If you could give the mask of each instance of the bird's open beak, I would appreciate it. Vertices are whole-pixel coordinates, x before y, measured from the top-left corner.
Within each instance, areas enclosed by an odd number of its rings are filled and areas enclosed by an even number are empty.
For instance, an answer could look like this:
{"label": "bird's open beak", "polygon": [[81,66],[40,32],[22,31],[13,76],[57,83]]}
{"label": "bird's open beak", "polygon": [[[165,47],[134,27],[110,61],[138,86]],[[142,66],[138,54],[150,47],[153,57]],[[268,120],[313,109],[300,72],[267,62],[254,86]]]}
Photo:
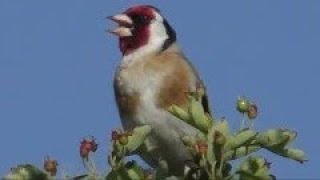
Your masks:
{"label": "bird's open beak", "polygon": [[132,32],[131,32],[133,25],[132,19],[128,16],[124,14],[117,14],[119,15],[109,16],[106,18],[109,19],[117,23],[118,25],[118,27],[113,30],[108,30],[108,32],[109,32],[116,35],[120,37],[125,37],[132,36]]}

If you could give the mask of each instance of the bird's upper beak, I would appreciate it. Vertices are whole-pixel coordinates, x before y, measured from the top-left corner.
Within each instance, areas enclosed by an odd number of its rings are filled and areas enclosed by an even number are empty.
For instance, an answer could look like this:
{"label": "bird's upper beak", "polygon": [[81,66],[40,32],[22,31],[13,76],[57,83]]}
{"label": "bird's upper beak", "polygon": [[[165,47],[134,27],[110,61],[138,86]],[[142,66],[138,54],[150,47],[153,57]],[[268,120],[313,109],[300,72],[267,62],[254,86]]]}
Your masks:
{"label": "bird's upper beak", "polygon": [[132,36],[132,32],[131,31],[133,26],[133,22],[131,18],[125,14],[117,14],[119,15],[109,16],[106,18],[109,19],[117,23],[118,25],[118,27],[113,30],[107,30],[111,33],[116,35],[120,37],[125,37]]}

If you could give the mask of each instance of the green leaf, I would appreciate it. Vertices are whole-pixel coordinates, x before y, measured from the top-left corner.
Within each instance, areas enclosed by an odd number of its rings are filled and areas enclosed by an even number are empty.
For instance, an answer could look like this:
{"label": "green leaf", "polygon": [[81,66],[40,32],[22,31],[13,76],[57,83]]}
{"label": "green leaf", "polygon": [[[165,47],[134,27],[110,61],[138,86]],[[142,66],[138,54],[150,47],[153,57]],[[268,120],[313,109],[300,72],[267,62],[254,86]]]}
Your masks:
{"label": "green leaf", "polygon": [[120,169],[116,171],[111,171],[106,177],[105,179],[108,180],[130,180],[129,178],[123,169],[121,171]]}
{"label": "green leaf", "polygon": [[244,157],[260,149],[261,149],[261,147],[256,145],[250,145],[248,146],[243,146],[239,148],[227,151],[224,155],[224,159],[227,160],[233,160]]}
{"label": "green leaf", "polygon": [[144,178],[144,173],[142,169],[137,165],[135,161],[130,161],[132,162],[127,163],[125,168],[127,169],[127,174],[130,180],[140,180]]}
{"label": "green leaf", "polygon": [[215,136],[214,135],[215,131],[214,130],[216,129],[211,128],[208,133],[207,142],[208,146],[208,150],[206,155],[207,159],[210,163],[214,162],[216,158],[215,159],[214,152],[214,140]]}
{"label": "green leaf", "polygon": [[150,133],[152,129],[151,126],[147,125],[142,125],[144,126],[136,127],[133,131],[132,136],[129,136],[128,139],[128,143],[125,147],[127,151],[127,154],[131,154],[133,152],[139,147],[141,146],[146,139],[149,134]]}
{"label": "green leaf", "polygon": [[295,160],[301,163],[303,163],[308,160],[307,159],[304,152],[302,150],[291,148],[282,149],[278,148],[269,148],[267,149],[274,153],[284,157],[291,158],[289,159]]}
{"label": "green leaf", "polygon": [[49,180],[53,179],[49,176],[47,174],[36,167],[30,164],[21,164],[23,165],[19,165],[16,167],[11,169],[10,173],[3,178],[3,180]]}
{"label": "green leaf", "polygon": [[178,107],[180,106],[175,105],[171,105],[167,110],[172,114],[178,118],[190,124],[191,122],[191,117],[188,111],[186,111],[182,108]]}
{"label": "green leaf", "polygon": [[282,136],[284,136],[286,140],[283,141],[281,145],[281,143],[278,145],[284,147],[289,145],[295,140],[297,136],[297,132],[287,129],[281,129],[282,133]]}
{"label": "green leaf", "polygon": [[248,179],[257,180],[255,179],[264,180],[271,180],[275,177],[271,175],[269,171],[269,164],[264,158],[256,157],[250,157],[244,160],[241,164],[238,171],[235,173],[239,174],[239,179]]}
{"label": "green leaf", "polygon": [[230,136],[229,135],[229,131],[228,122],[225,120],[220,120],[222,121],[217,121],[213,127],[212,126],[212,131],[219,131],[221,133],[226,137]]}
{"label": "green leaf", "polygon": [[230,136],[227,142],[226,148],[227,147],[229,149],[235,149],[248,144],[250,142],[256,137],[258,133],[255,132],[248,129],[247,129],[240,131],[240,132],[233,136]]}
{"label": "green leaf", "polygon": [[256,142],[264,146],[265,147],[276,147],[276,146],[280,147],[284,147],[293,141],[296,137],[296,132],[285,129],[272,129],[265,132],[259,134],[256,139]]}
{"label": "green leaf", "polygon": [[140,180],[144,178],[144,172],[142,168],[137,165],[135,161],[130,161],[123,166],[115,170],[114,169],[107,175],[105,179],[108,180]]}
{"label": "green leaf", "polygon": [[204,111],[203,105],[200,97],[198,101],[195,97],[191,97],[190,100],[190,104],[189,111],[193,120],[191,125],[195,126],[197,128],[203,132],[208,132],[208,129],[212,127],[213,122],[212,120]]}

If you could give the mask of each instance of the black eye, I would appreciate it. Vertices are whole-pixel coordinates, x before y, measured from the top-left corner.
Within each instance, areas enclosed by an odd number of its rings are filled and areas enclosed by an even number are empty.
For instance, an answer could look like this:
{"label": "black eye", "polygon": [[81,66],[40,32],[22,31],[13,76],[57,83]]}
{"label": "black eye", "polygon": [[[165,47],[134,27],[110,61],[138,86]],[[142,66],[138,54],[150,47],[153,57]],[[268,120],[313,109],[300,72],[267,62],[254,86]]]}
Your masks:
{"label": "black eye", "polygon": [[137,25],[141,25],[148,24],[150,22],[150,18],[148,16],[144,15],[134,15],[132,18],[132,20],[135,22],[133,23]]}

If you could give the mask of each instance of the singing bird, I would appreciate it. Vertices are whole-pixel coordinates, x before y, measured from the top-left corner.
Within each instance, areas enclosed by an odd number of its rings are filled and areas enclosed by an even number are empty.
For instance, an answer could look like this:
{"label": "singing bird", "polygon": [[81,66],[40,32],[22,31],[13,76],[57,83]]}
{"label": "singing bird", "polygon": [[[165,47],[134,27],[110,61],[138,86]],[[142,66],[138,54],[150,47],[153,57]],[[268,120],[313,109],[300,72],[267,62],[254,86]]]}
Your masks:
{"label": "singing bird", "polygon": [[[168,175],[182,175],[185,160],[192,160],[192,155],[185,147],[180,136],[189,135],[194,135],[200,131],[172,115],[166,110],[173,104],[184,108],[188,102],[187,92],[194,92],[200,86],[204,87],[202,82],[197,72],[182,52],[177,43],[176,32],[161,14],[159,9],[148,5],[136,5],[119,14],[107,17],[118,24],[117,28],[109,32],[119,37],[119,47],[123,57],[116,71],[114,82],[114,86],[115,96],[123,127],[127,131],[132,131],[135,127],[143,125],[151,125],[152,131],[145,142],[144,148],[139,149],[138,153],[152,168],[160,165],[168,168]],[[203,99],[203,104],[205,111],[209,113],[207,95]]]}

